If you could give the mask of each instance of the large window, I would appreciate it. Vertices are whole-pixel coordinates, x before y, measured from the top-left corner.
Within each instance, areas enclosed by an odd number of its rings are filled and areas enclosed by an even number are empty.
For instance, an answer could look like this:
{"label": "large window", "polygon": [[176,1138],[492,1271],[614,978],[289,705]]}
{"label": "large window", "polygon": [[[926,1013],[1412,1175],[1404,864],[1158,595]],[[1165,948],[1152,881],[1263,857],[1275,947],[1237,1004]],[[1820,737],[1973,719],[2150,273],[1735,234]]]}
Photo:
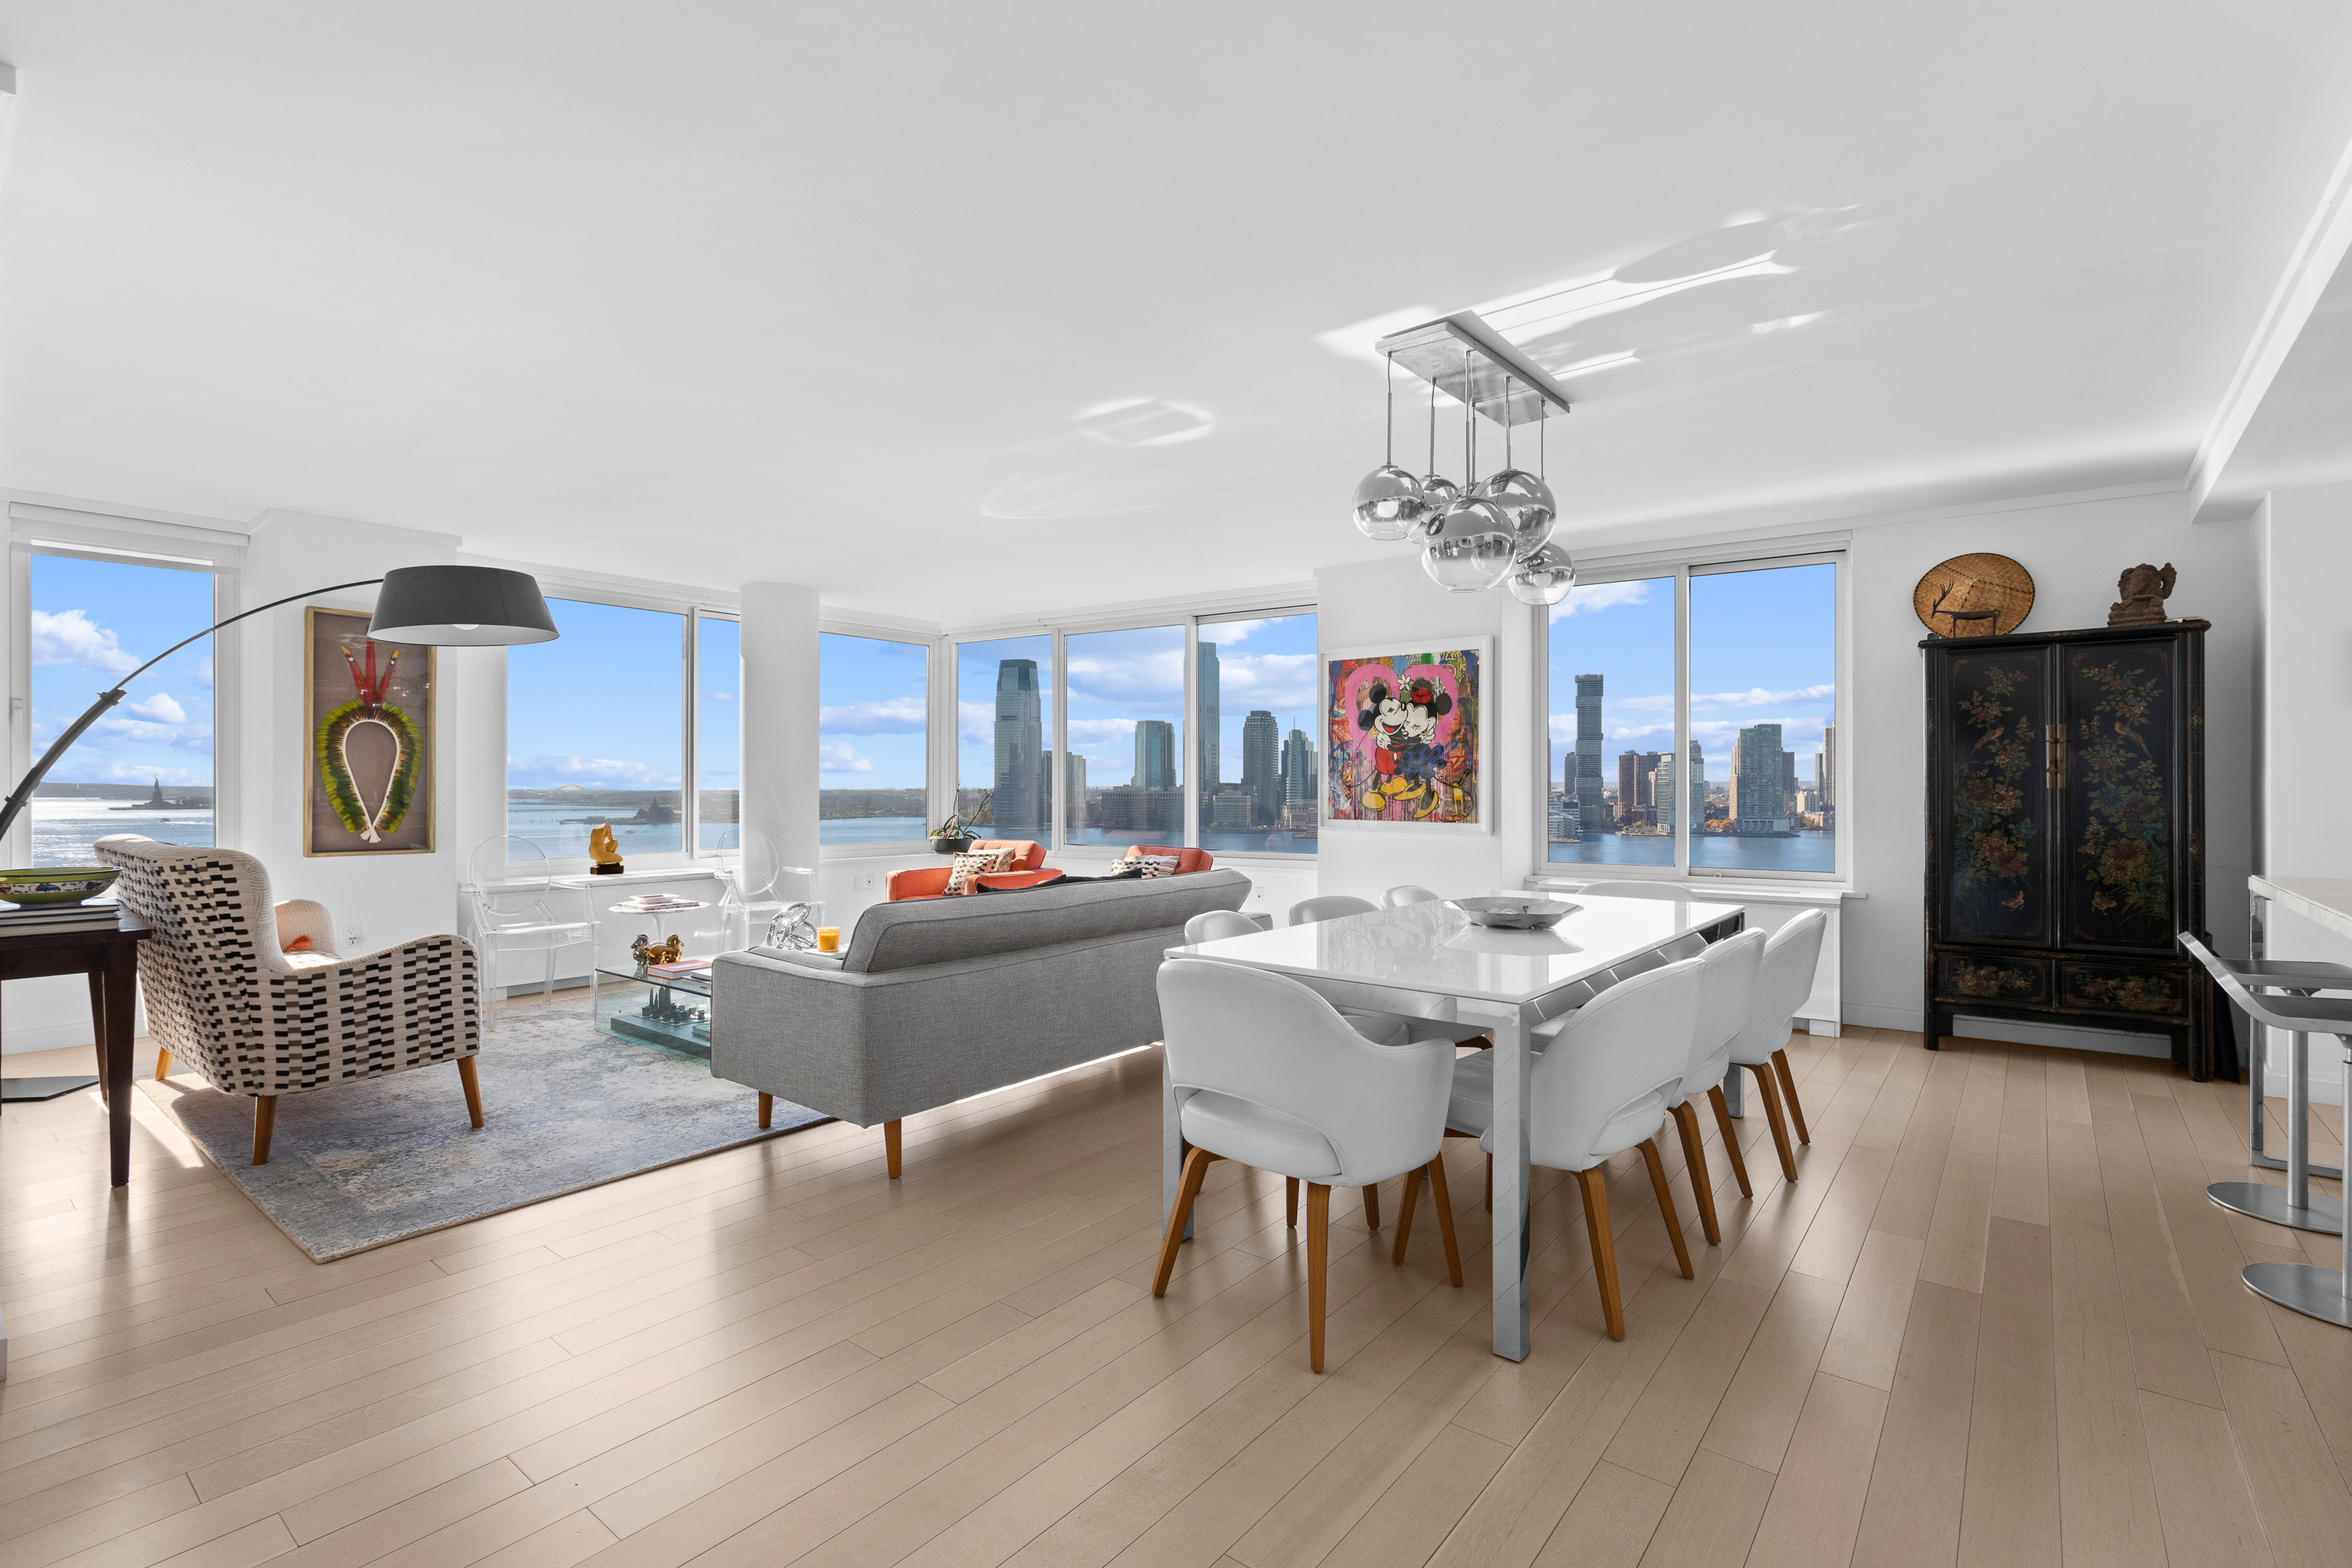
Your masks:
{"label": "large window", "polygon": [[1317,847],[1325,726],[1318,713],[1317,618],[1312,613],[1205,622],[1198,627],[1196,663],[1200,842],[1210,852],[1313,853]]}
{"label": "large window", "polygon": [[1723,759],[1720,812],[1690,844],[1693,867],[1827,873],[1835,871],[1834,784],[1828,776],[1834,752],[1836,665],[1836,565],[1817,563],[1694,573],[1689,579],[1690,735]]}
{"label": "large window", "polygon": [[1704,564],[1581,583],[1550,615],[1547,661],[1551,763],[1547,791],[1546,859],[1556,864],[1681,869],[1698,875],[1832,875],[1839,871],[1836,766],[1840,557]]}
{"label": "large window", "polygon": [[685,847],[681,781],[685,771],[684,692],[688,617],[682,614],[551,597],[547,601],[561,635],[556,640],[508,649],[509,834],[534,842],[550,858],[585,858],[591,828],[609,822],[622,853],[677,853]]}
{"label": "large window", "polygon": [[1036,636],[957,644],[957,812],[985,838],[1051,840],[1052,808],[1048,792],[1055,680],[1052,636]]}
{"label": "large window", "polygon": [[1545,804],[1547,858],[1553,863],[1675,867],[1677,821],[1706,810],[1706,757],[1699,743],[1688,747],[1685,766],[1675,766],[1675,579],[1670,575],[1580,585],[1549,611],[1550,765]]}
{"label": "large window", "polygon": [[1185,627],[1176,626],[1069,635],[1064,639],[1066,671],[1066,761],[1062,768],[1066,842],[1081,845],[1184,844],[1184,752],[1189,731],[1183,716]]}
{"label": "large window", "polygon": [[[213,658],[208,640],[196,643],[142,677],[129,698],[87,731],[38,787],[29,808],[35,866],[94,865],[93,841],[125,831],[175,845],[207,846],[215,843]],[[30,744],[35,758],[103,691],[152,656],[215,622],[214,579],[211,572],[34,552],[29,561]]]}
{"label": "large window", "polygon": [[928,826],[929,649],[925,645],[830,632],[819,637],[819,842],[823,844],[897,843],[921,838]]}

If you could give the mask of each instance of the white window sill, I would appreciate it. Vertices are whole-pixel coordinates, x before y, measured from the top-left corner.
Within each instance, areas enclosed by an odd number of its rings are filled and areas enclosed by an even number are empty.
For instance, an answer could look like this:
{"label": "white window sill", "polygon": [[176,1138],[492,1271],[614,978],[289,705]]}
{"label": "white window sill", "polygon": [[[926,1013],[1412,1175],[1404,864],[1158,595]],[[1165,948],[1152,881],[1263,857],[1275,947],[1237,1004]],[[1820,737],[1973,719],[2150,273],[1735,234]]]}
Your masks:
{"label": "white window sill", "polygon": [[1555,873],[1529,875],[1522,884],[1528,890],[1573,892],[1589,884],[1602,881],[1638,881],[1673,889],[1702,901],[1711,898],[1729,898],[1743,901],[1826,907],[1869,897],[1849,885],[1767,879],[1747,880],[1714,876],[1696,878],[1562,875]]}

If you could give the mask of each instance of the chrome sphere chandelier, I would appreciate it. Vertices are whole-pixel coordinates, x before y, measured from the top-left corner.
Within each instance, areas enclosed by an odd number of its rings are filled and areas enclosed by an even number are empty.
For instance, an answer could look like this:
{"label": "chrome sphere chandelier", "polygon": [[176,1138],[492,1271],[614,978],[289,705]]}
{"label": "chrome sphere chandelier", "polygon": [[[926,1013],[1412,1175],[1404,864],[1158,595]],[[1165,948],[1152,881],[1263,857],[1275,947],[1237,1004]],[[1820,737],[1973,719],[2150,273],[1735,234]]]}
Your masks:
{"label": "chrome sphere chandelier", "polygon": [[[1474,313],[1464,312],[1381,341],[1388,369],[1388,444],[1383,464],[1360,480],[1354,494],[1353,521],[1367,539],[1419,545],[1424,572],[1448,592],[1473,593],[1507,585],[1513,596],[1528,605],[1557,605],[1576,584],[1576,569],[1567,551],[1551,540],[1558,518],[1557,501],[1544,477],[1542,425],[1569,405],[1531,366],[1523,367]],[[1406,367],[1430,381],[1428,470],[1418,479],[1393,460],[1394,384],[1400,350],[1407,353]],[[1464,409],[1464,480],[1459,484],[1436,471],[1436,396],[1447,382]],[[1478,477],[1475,426],[1482,414],[1501,423],[1505,435],[1504,466],[1483,478]],[[1533,474],[1517,467],[1512,449],[1513,428],[1529,416],[1538,423],[1538,468]]]}

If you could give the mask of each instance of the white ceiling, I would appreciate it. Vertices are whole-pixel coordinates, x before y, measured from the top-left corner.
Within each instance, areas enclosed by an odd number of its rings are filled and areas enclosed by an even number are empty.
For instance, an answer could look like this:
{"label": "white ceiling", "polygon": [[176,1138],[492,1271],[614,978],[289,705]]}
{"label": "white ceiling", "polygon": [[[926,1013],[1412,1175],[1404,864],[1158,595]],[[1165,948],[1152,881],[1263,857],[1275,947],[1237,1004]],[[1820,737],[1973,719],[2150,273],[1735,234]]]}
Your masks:
{"label": "white ceiling", "polygon": [[782,6],[771,4],[0,4],[0,56],[18,66],[21,95],[0,200],[0,486],[236,520],[274,506],[456,531],[480,552],[721,586],[772,576],[814,582],[836,603],[951,618],[1281,581],[1390,552],[1346,528],[1347,491],[1380,458],[1380,372],[1345,351],[1402,312],[1505,302],[1549,365],[1585,364],[1549,462],[1572,531],[1752,509],[1837,511],[2181,479],[2352,127],[2352,8],[2336,0],[1890,5],[1444,6]]}

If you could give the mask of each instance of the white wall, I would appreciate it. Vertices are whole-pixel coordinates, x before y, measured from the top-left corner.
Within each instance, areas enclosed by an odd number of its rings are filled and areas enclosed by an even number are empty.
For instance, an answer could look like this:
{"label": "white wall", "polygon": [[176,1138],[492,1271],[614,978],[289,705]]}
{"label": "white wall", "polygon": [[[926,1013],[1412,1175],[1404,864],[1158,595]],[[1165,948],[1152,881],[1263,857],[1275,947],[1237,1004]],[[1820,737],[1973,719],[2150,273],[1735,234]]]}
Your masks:
{"label": "white wall", "polygon": [[[2343,828],[2347,736],[2352,736],[2352,617],[2343,604],[2345,585],[2352,581],[2352,484],[2273,493],[2252,522],[2266,634],[2259,679],[2262,773],[2258,868],[2284,877],[2352,878],[2352,838]],[[2352,963],[2352,943],[2292,914],[2273,910],[2267,950],[2269,957]],[[2325,1037],[2315,1037],[2313,1057],[2314,1097],[2343,1102],[2341,1055]],[[2230,952],[2244,952],[2243,915],[2232,928],[2215,927]],[[2273,1070],[2270,1092],[2284,1093],[2283,1068]]]}

